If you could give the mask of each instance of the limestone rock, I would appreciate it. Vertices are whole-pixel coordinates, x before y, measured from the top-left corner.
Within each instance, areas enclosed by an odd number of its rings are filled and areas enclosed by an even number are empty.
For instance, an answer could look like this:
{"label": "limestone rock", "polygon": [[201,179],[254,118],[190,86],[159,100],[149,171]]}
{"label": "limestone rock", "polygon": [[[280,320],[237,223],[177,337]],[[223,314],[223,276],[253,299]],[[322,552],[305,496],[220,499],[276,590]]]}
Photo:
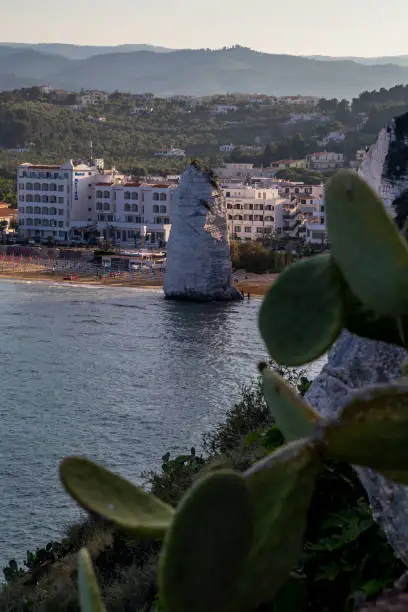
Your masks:
{"label": "limestone rock", "polygon": [[[353,392],[364,386],[389,383],[401,377],[401,370],[407,356],[406,351],[399,347],[376,341],[360,338],[344,331],[329,353],[327,363],[313,382],[306,398],[323,417],[333,417],[337,415]],[[408,487],[394,484],[370,469],[355,468],[367,492],[375,520],[380,524],[396,554],[408,566]]]}
{"label": "limestone rock", "polygon": [[[333,417],[339,412],[352,392],[364,386],[391,382],[401,376],[401,369],[408,356],[404,349],[392,345],[357,337],[345,330],[328,354],[328,362],[314,381],[307,395],[308,400],[324,417]],[[368,151],[359,170],[360,174],[382,198],[391,215],[395,214],[394,205],[397,197],[400,201],[408,187],[408,113],[391,121],[386,129],[382,130],[375,145]],[[356,468],[370,500],[375,520],[380,524],[396,554],[408,566],[408,487],[392,483],[370,469]],[[404,218],[397,224],[402,227]]]}
{"label": "limestone rock", "polygon": [[192,164],[186,170],[174,195],[172,205],[172,226],[167,249],[167,260],[164,284],[165,298],[182,299],[198,301],[227,300],[241,299],[241,295],[232,283],[232,268],[230,258],[225,201],[214,179],[209,172],[202,169],[197,164]]}

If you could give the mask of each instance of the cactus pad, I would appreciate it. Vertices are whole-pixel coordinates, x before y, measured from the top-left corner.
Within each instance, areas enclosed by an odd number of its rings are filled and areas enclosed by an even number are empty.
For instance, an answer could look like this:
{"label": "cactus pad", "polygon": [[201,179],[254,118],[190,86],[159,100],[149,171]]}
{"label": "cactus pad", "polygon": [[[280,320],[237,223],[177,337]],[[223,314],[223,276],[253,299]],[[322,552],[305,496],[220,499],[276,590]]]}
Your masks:
{"label": "cactus pad", "polygon": [[343,326],[342,305],[344,282],[338,270],[329,255],[320,255],[296,263],[285,270],[272,285],[264,299],[260,310],[259,323],[261,334],[271,357],[278,363],[290,366],[298,366],[314,360],[325,353],[338,336]]}
{"label": "cactus pad", "polygon": [[[324,435],[328,456],[337,459],[360,465],[367,466],[382,472],[403,472],[408,469],[408,384],[404,383],[369,387],[355,393],[336,420],[326,426]],[[391,478],[391,473],[386,475]]]}
{"label": "cactus pad", "polygon": [[318,448],[306,440],[299,440],[288,444],[252,467],[244,474],[254,498],[255,524],[254,541],[245,569],[245,580],[241,583],[240,600],[247,604],[240,609],[255,609],[258,605],[272,600],[277,592],[287,579],[289,573],[298,562],[302,549],[308,510],[317,474],[321,464],[318,455]]}
{"label": "cactus pad", "polygon": [[106,612],[106,609],[102,602],[98,586],[92,564],[91,558],[87,549],[84,548],[79,551],[78,558],[78,583],[79,599],[81,612]]}
{"label": "cactus pad", "polygon": [[264,368],[262,372],[264,395],[269,408],[278,428],[279,428],[287,441],[290,441],[309,436],[313,433],[317,422],[320,418],[319,414],[288,385],[284,382],[283,378],[269,368]]}
{"label": "cactus pad", "polygon": [[93,512],[142,537],[163,537],[174,515],[174,510],[154,496],[137,487],[122,477],[115,474],[86,458],[80,457],[67,457],[60,463],[60,478],[67,492],[85,509]]}
{"label": "cactus pad", "polygon": [[245,479],[241,474],[228,470],[221,470],[212,472],[198,479],[182,500],[165,538],[161,555],[159,574],[159,590],[166,612],[226,612],[231,609],[242,574],[242,570],[251,546],[253,531],[253,507],[251,495]]}
{"label": "cactus pad", "polygon": [[327,224],[331,252],[353,293],[368,307],[382,314],[401,314],[408,313],[408,246],[385,209],[381,200],[369,186],[355,173],[343,169],[328,181],[325,196]]}

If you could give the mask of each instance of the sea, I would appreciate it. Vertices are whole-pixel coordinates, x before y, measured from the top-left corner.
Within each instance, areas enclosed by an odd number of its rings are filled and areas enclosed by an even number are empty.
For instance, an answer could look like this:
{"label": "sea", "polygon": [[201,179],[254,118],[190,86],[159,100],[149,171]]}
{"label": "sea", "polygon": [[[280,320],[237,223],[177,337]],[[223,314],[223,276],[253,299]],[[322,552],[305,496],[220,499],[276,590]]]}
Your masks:
{"label": "sea", "polygon": [[[241,388],[257,375],[257,363],[268,357],[257,327],[257,315],[262,300],[255,298],[243,302],[198,304],[164,300],[161,290],[1,281],[0,286],[0,570],[12,557],[21,562],[27,552],[59,538],[68,524],[80,518],[81,513],[62,488],[58,478],[58,464],[64,456],[75,454],[86,455],[137,483],[143,483],[142,473],[159,468],[163,454],[186,452],[194,445],[199,451],[203,434],[224,419],[226,412],[239,397]],[[314,377],[323,366],[321,360],[309,366],[309,376]]]}

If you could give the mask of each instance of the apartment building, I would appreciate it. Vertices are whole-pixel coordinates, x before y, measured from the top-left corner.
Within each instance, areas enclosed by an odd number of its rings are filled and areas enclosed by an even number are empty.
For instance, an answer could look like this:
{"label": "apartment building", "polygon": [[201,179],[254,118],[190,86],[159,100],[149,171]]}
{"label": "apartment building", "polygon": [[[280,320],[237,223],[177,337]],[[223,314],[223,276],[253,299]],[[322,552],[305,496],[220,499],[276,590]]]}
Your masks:
{"label": "apartment building", "polygon": [[177,185],[165,182],[149,184],[142,182],[136,182],[129,179],[121,179],[111,183],[99,182],[92,186],[92,204],[93,212],[92,221],[100,236],[120,246],[131,246],[162,247],[168,242],[171,226],[171,202]]}
{"label": "apartment building", "polygon": [[86,223],[92,216],[91,185],[104,175],[102,159],[90,165],[81,161],[70,160],[62,165],[43,165],[24,163],[18,167],[17,174],[18,220],[19,227],[24,236],[42,241],[50,238],[54,240],[68,240],[73,222],[78,221]]}
{"label": "apartment building", "polygon": [[243,240],[256,240],[272,234],[283,227],[283,199],[279,197],[279,193],[277,188],[261,188],[240,184],[233,183],[223,185],[223,192],[225,197],[227,210],[227,224],[230,237]]}

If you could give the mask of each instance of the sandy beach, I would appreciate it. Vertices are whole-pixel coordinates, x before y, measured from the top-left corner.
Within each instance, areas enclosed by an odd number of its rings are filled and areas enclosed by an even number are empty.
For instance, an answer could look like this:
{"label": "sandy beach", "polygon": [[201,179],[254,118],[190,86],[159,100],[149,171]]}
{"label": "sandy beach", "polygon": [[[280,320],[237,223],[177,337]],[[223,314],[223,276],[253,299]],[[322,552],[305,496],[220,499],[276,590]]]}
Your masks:
{"label": "sandy beach", "polygon": [[[10,265],[10,269],[3,265],[0,271],[0,279],[16,280],[36,282],[53,282],[71,284],[83,284],[99,286],[120,287],[131,287],[149,289],[158,289],[162,287],[163,283],[163,277],[159,276],[154,279],[147,277],[131,275],[127,273],[117,274],[113,276],[105,275],[98,278],[94,275],[88,274],[74,274],[71,278],[71,280],[67,280],[67,275],[61,273],[45,271],[39,267],[33,266],[34,269],[17,269],[19,267]],[[277,277],[277,274],[246,274],[241,272],[236,275],[238,281],[235,284],[239,291],[244,291],[245,295],[249,293],[254,296],[263,296],[269,287]]]}

